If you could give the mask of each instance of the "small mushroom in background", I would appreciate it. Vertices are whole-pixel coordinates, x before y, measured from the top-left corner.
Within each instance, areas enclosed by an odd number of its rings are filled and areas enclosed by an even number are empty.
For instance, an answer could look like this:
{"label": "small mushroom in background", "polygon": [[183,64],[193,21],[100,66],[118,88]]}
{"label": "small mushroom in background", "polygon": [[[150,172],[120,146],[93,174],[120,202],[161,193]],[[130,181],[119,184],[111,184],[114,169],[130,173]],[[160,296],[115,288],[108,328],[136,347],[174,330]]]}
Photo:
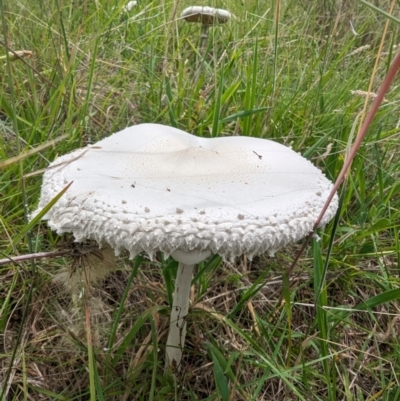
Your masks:
{"label": "small mushroom in background", "polygon": [[[276,251],[307,236],[312,230],[333,185],[310,161],[289,148],[270,140],[248,137],[233,137],[201,138],[171,127],[154,124],[141,124],[126,129],[96,143],[56,159],[44,175],[38,211],[45,207],[68,183],[73,184],[45,216],[51,229],[60,234],[71,232],[77,242],[95,240],[100,246],[107,244],[118,254],[127,249],[132,259],[143,251],[153,258],[156,252],[163,252],[166,257],[171,256],[179,262],[171,311],[170,328],[166,346],[166,367],[180,367],[186,332],[186,323],[189,306],[189,295],[194,266],[214,253],[230,260],[245,254],[251,259],[254,255],[268,252],[271,256]],[[335,195],[319,226],[324,226],[334,217],[339,201]]]}
{"label": "small mushroom in background", "polygon": [[122,10],[125,12],[130,12],[133,8],[137,6],[137,1],[128,1],[125,6],[124,6]]}
{"label": "small mushroom in background", "polygon": [[222,9],[214,8],[210,7],[194,6],[184,9],[180,16],[186,20],[186,21],[191,22],[202,23],[201,34],[201,48],[204,52],[208,38],[209,30],[210,26],[225,23],[232,17],[229,11]]}

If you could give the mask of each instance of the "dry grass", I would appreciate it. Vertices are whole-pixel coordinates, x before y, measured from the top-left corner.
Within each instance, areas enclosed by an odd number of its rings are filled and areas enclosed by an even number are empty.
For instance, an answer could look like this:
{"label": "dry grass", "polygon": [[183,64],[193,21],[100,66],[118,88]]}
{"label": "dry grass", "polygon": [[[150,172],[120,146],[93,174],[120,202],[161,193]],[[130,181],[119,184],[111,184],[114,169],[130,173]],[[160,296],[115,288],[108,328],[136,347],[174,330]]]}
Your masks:
{"label": "dry grass", "polygon": [[[42,264],[40,274],[30,278],[22,265],[14,268],[3,279],[9,283],[4,288],[10,287],[13,280],[24,282],[34,279],[36,288],[24,326],[23,334],[19,344],[14,344],[23,313],[24,290],[13,292],[14,306],[5,327],[2,348],[2,355],[10,355],[16,345],[18,350],[9,379],[10,388],[7,392],[10,399],[26,384],[34,391],[29,399],[47,400],[50,394],[74,394],[75,399],[84,399],[89,384],[86,372],[86,331],[85,314],[89,313],[98,374],[105,384],[119,385],[117,394],[107,396],[107,400],[142,399],[148,389],[143,371],[157,352],[160,374],[164,354],[163,347],[168,327],[168,304],[159,262],[146,262],[140,269],[128,293],[118,327],[111,356],[125,340],[133,325],[144,313],[151,311],[153,325],[145,322],[116,365],[112,364],[107,354],[108,340],[113,323],[113,313],[121,301],[131,270],[131,262],[121,259],[113,263],[111,273],[102,279],[88,282],[88,277],[104,260],[90,244],[83,255],[74,250],[74,257],[48,261]],[[252,262],[242,259],[234,265],[227,263],[221,265],[211,279],[207,289],[200,294],[193,288],[191,309],[188,319],[188,335],[181,372],[178,379],[178,399],[191,399],[184,395],[187,389],[203,400],[217,392],[211,363],[206,351],[208,343],[212,343],[225,353],[227,360],[231,354],[236,356],[227,370],[233,373],[231,400],[251,400],[251,389],[264,374],[266,365],[259,367],[257,361],[250,359],[259,345],[267,355],[272,355],[278,350],[295,382],[301,364],[311,363],[315,372],[323,373],[315,343],[319,339],[318,331],[312,324],[315,314],[314,296],[309,261],[305,260],[290,279],[293,299],[292,314],[288,322],[282,297],[282,271],[290,266],[287,256],[278,255],[278,260],[261,258]],[[379,372],[395,377],[395,368],[390,359],[395,349],[390,343],[400,335],[399,311],[394,304],[378,307],[373,314],[362,312],[340,323],[331,346],[334,366],[338,373],[337,391],[345,393],[343,376],[347,376],[349,389],[358,387],[364,394],[375,394],[381,389],[371,366],[379,366]],[[346,273],[338,272],[327,276],[329,298],[332,305],[354,307],[363,299],[376,295],[376,289],[358,282],[356,294],[344,296],[343,285]],[[268,380],[262,386],[259,399],[289,400],[297,397],[279,376]],[[266,263],[272,266],[255,296],[234,316],[227,317],[240,301],[244,291],[249,287],[265,268]],[[322,390],[324,381],[317,373],[309,386],[320,390],[314,394],[305,388],[301,390],[307,400],[324,399],[328,394]],[[3,377],[9,366],[9,357],[2,359],[1,373]],[[173,393],[171,388],[164,395],[171,400]],[[252,345],[247,336],[251,336],[256,343]],[[376,266],[370,266],[370,271],[376,271]],[[69,278],[67,287],[64,278]]]}

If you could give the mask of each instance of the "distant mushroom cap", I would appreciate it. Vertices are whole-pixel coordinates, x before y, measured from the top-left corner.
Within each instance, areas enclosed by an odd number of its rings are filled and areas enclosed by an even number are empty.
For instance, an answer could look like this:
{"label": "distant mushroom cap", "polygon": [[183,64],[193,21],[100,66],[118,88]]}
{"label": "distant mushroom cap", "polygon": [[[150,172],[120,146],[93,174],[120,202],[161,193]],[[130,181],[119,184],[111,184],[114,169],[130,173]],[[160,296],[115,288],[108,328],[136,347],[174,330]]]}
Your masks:
{"label": "distant mushroom cap", "polygon": [[124,12],[128,12],[132,10],[133,8],[137,6],[137,1],[128,1],[123,8],[123,9]]}
{"label": "distant mushroom cap", "polygon": [[[127,249],[132,257],[144,251],[151,256],[157,251],[175,255],[192,253],[203,258],[212,253],[230,259],[246,253],[249,257],[265,252],[272,254],[277,250],[306,236],[311,231],[332,187],[332,183],[309,161],[289,148],[273,141],[250,137],[237,137],[200,138],[171,127],[154,124],[142,124],[127,128],[96,143],[58,158],[50,166],[44,175],[38,211],[42,209],[72,180],[72,185],[46,215],[49,226],[59,234],[71,231],[78,242],[88,239],[96,240],[100,244],[107,243],[118,253]],[[335,214],[338,202],[335,196],[320,225],[325,225]]]}
{"label": "distant mushroom cap", "polygon": [[199,22],[205,25],[213,25],[217,23],[226,23],[230,19],[231,15],[227,10],[209,7],[195,6],[185,8],[181,14],[181,17],[190,22]]}

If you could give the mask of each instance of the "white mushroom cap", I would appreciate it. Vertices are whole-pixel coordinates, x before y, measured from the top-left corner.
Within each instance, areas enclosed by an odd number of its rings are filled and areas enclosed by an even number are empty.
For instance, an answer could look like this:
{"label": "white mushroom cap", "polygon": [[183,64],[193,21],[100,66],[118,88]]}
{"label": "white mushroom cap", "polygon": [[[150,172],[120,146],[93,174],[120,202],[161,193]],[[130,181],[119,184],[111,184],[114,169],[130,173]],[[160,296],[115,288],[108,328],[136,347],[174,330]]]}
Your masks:
{"label": "white mushroom cap", "polygon": [[124,7],[123,6],[123,10],[124,12],[128,12],[130,11],[135,7],[137,6],[137,1],[128,1]]}
{"label": "white mushroom cap", "polygon": [[[231,259],[241,254],[253,255],[268,252],[272,254],[277,250],[306,236],[312,229],[332,187],[332,183],[309,161],[289,148],[269,140],[247,137],[200,138],[171,127],[154,124],[143,124],[127,128],[97,143],[58,158],[52,163],[44,176],[38,211],[45,206],[72,180],[72,185],[46,215],[49,226],[59,234],[71,231],[78,242],[90,239],[109,244],[117,253],[127,249],[132,257],[143,251],[152,256],[154,252],[161,251],[168,255],[173,253],[177,260],[186,263],[184,256],[189,253],[198,261],[212,253]],[[328,223],[335,214],[338,202],[335,196],[320,225]]]}
{"label": "white mushroom cap", "polygon": [[205,25],[213,25],[217,23],[225,23],[231,18],[231,14],[227,10],[209,7],[195,6],[186,8],[182,12],[180,16],[189,22],[200,22]]}

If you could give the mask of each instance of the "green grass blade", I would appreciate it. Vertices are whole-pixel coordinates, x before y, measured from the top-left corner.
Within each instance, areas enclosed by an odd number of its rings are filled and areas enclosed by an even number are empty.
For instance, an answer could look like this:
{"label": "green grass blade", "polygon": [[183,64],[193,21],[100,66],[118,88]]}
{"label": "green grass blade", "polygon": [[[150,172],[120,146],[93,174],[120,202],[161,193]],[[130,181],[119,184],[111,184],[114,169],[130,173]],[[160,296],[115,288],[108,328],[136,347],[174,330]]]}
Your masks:
{"label": "green grass blade", "polygon": [[[229,389],[228,382],[224,374],[224,370],[220,364],[220,359],[223,359],[222,355],[209,343],[207,345],[207,349],[212,358],[213,362],[213,368],[216,386],[218,391],[219,396],[221,397],[222,401],[229,401],[230,394]],[[217,351],[219,357],[217,357]]]}
{"label": "green grass blade", "polygon": [[237,313],[241,310],[242,310],[244,305],[258,292],[264,287],[265,283],[264,278],[268,276],[269,270],[267,269],[263,271],[250,287],[245,291],[243,293],[239,301],[228,315],[228,317],[234,316]]}
{"label": "green grass blade", "polygon": [[[314,296],[316,300],[315,309],[316,307],[316,320],[319,333],[320,355],[324,358],[322,362],[326,381],[326,383],[331,383],[330,374],[329,357],[330,357],[328,345],[328,340],[329,340],[327,319],[325,307],[327,306],[328,297],[324,271],[324,265],[322,258],[319,241],[314,239],[312,244],[313,248],[314,272],[314,284],[315,292]],[[328,399],[334,401],[334,384],[328,386]]]}
{"label": "green grass blade", "polygon": [[369,299],[358,304],[353,308],[349,309],[348,307],[338,308],[340,307],[333,308],[329,308],[329,319],[337,324],[346,319],[352,314],[371,310],[372,309],[381,305],[400,300],[400,288],[396,288],[384,292],[370,298]]}
{"label": "green grass blade", "polygon": [[269,107],[260,107],[262,108],[258,108],[249,110],[245,110],[237,112],[234,114],[226,117],[221,120],[222,123],[226,123],[228,122],[235,121],[238,119],[244,118],[255,115],[261,113],[262,113],[269,109]]}
{"label": "green grass blade", "polygon": [[13,240],[13,244],[6,251],[6,253],[10,253],[12,250],[21,240],[45,215],[63,195],[69,188],[72,184],[72,181],[52,199],[28,224],[24,226],[22,230],[17,234]]}
{"label": "green grass blade", "polygon": [[103,388],[100,377],[99,378],[99,373],[95,362],[93,366],[94,370],[94,381],[95,389],[97,396],[98,401],[106,401],[106,399],[104,395]]}
{"label": "green grass blade", "polygon": [[365,5],[374,11],[382,15],[399,25],[400,25],[400,19],[397,18],[371,3],[365,0],[357,0],[361,3]]}
{"label": "green grass blade", "polygon": [[154,306],[143,313],[138,317],[136,321],[130,329],[125,335],[123,340],[115,351],[114,356],[112,360],[112,365],[115,367],[121,359],[127,348],[131,345],[133,340],[137,334],[139,330],[143,328],[144,324],[153,314],[157,312],[159,308],[158,306]]}
{"label": "green grass blade", "polygon": [[178,124],[176,118],[173,105],[173,98],[170,81],[168,77],[165,77],[165,86],[168,103],[168,110],[170,122],[171,126],[178,128]]}
{"label": "green grass blade", "polygon": [[155,400],[156,388],[156,382],[158,370],[158,348],[157,331],[155,325],[153,316],[151,316],[150,319],[151,330],[153,349],[153,365],[151,383],[150,393],[149,397],[149,401],[153,401]]}
{"label": "green grass blade", "polygon": [[213,113],[212,129],[211,134],[212,137],[217,137],[219,134],[221,107],[223,93],[224,85],[224,74],[222,70],[220,77],[218,81],[218,88],[217,88],[215,101]]}
{"label": "green grass blade", "polygon": [[133,267],[124,290],[119,306],[114,316],[113,324],[108,341],[107,348],[107,361],[109,362],[111,354],[114,344],[116,336],[118,325],[120,321],[121,316],[125,307],[126,300],[132,283],[137,274],[139,268],[143,262],[143,257],[140,255],[135,258]]}

